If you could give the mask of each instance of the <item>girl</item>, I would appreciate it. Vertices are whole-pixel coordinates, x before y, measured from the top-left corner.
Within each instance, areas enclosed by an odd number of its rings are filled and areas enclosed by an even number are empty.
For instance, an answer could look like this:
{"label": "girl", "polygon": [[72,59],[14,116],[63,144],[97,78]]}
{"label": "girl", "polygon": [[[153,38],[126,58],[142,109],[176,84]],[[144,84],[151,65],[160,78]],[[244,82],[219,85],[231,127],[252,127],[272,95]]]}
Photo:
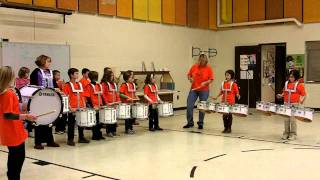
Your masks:
{"label": "girl", "polygon": [[149,105],[149,131],[162,130],[164,130],[163,129],[159,127],[159,120],[158,111],[156,105],[156,104],[161,102],[161,100],[158,95],[158,89],[156,84],[155,83],[156,81],[153,74],[148,74],[146,77],[145,81],[144,92],[144,97]]}
{"label": "girl", "polygon": [[[117,85],[114,81],[114,73],[111,71],[106,71],[101,81],[101,82],[103,89],[103,99],[106,104],[111,105],[115,104],[116,103],[121,103],[118,91]],[[106,127],[107,136],[110,137],[117,136],[116,129],[117,131],[117,123],[113,124],[107,124]]]}
{"label": "girl", "polygon": [[[67,115],[68,114],[62,114],[62,116],[58,118],[55,122],[55,132],[58,134],[64,134],[66,129]],[[61,74],[59,70],[53,70],[53,81],[54,87],[59,93],[63,94],[63,89],[64,83],[62,79],[61,78]]]}
{"label": "girl", "polygon": [[0,131],[0,145],[7,146],[9,151],[8,156],[7,169],[8,167],[7,176],[9,180],[20,180],[20,175],[25,157],[25,143],[24,143],[27,138],[27,133],[24,129],[23,120],[27,119],[33,121],[37,119],[37,117],[33,115],[29,114],[20,114],[19,105],[18,99],[14,92],[10,87],[14,84],[14,72],[11,67],[6,66],[0,68]]}
{"label": "girl", "polygon": [[16,88],[20,89],[21,88],[29,84],[30,84],[29,73],[30,73],[30,69],[26,67],[21,67],[19,70],[18,74],[18,78],[16,78]]}
{"label": "girl", "polygon": [[[54,88],[53,77],[53,73],[50,69],[51,61],[52,63],[51,58],[45,55],[41,55],[36,59],[35,63],[38,67],[31,73],[30,78],[30,84],[32,85],[50,88]],[[40,126],[35,126],[35,144],[34,148],[37,149],[44,149],[44,145],[43,147],[42,144],[43,142],[47,143],[48,148],[49,147],[59,147],[59,144],[55,143],[54,140],[52,132],[52,127],[47,125],[38,125]]]}
{"label": "girl", "polygon": [[[289,74],[289,79],[285,84],[285,86],[282,94],[278,94],[277,96],[279,99],[284,98],[284,100],[285,104],[290,105],[301,105],[305,102],[306,92],[303,84],[299,82],[300,76],[300,74],[298,70],[292,70]],[[293,116],[288,118],[284,121],[284,126],[285,128],[282,139],[284,139],[295,140],[297,135],[297,127],[295,118]]]}
{"label": "girl", "polygon": [[[139,99],[135,94],[136,90],[136,86],[134,83],[134,78],[133,74],[128,71],[123,74],[123,80],[126,82],[122,84],[120,88],[120,97],[122,102],[125,103],[132,103],[135,101],[139,100]],[[132,134],[136,133],[133,131],[133,123],[135,122],[135,118],[125,119],[125,133],[128,134]]]}
{"label": "girl", "polygon": [[[240,98],[239,90],[237,85],[234,81],[234,78],[235,74],[233,70],[227,70],[225,73],[225,80],[226,81],[222,82],[221,90],[218,96],[212,99],[214,99],[215,100],[221,96],[222,96],[222,102],[227,104],[230,105],[234,105],[235,103],[235,96],[236,98],[236,95],[239,100]],[[233,118],[231,113],[227,114],[225,114],[223,115],[224,127],[224,131],[223,129],[222,133],[230,133],[233,131],[231,130],[232,122]]]}

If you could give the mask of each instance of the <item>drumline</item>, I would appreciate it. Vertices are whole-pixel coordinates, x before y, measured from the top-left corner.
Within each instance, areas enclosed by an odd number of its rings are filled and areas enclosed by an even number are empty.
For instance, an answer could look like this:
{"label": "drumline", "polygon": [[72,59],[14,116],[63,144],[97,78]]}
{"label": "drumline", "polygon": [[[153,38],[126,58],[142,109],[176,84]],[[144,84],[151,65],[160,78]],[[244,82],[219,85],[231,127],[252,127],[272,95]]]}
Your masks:
{"label": "drumline", "polygon": [[248,115],[248,107],[247,105],[239,104],[231,105],[224,103],[217,103],[204,101],[200,101],[197,105],[197,109],[200,111],[208,113],[214,113],[216,112],[222,114],[229,114],[229,113],[233,114],[237,116],[242,116],[244,117]]}
{"label": "drumline", "polygon": [[[23,102],[28,104],[27,111],[36,115],[40,115],[35,125],[48,125],[53,123],[61,114],[70,113],[69,104],[69,97],[59,92],[52,88],[45,88],[37,86],[28,85],[19,89]],[[148,119],[148,104],[140,103],[133,103],[129,104],[125,103],[120,103],[115,105],[105,106],[101,106],[98,110],[89,108],[78,109],[75,113],[77,125],[83,127],[92,127],[97,124],[96,113],[99,112],[99,122],[102,124],[113,124],[117,123],[117,120],[123,120],[132,118],[141,119]],[[156,104],[154,104],[158,110],[159,116],[162,117],[168,117],[174,115],[173,110],[173,104],[170,102],[163,102]]]}

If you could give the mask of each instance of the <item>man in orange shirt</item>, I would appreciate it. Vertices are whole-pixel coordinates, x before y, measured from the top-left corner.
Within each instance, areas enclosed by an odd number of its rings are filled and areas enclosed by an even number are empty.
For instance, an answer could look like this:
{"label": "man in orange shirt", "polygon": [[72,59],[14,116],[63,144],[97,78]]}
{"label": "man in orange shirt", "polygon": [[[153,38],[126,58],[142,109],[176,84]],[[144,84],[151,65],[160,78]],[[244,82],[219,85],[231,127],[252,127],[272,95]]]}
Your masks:
{"label": "man in orange shirt", "polygon": [[[198,63],[193,65],[189,71],[188,76],[189,81],[192,83],[190,92],[189,93],[187,101],[187,124],[182,128],[190,128],[194,126],[193,115],[193,111],[195,103],[198,98],[202,101],[207,101],[209,94],[209,86],[212,82],[214,78],[213,73],[211,67],[207,64],[208,62],[207,56],[203,54],[201,54],[198,59]],[[198,130],[199,129],[203,129],[204,112],[199,112]]]}
{"label": "man in orange shirt", "polygon": [[[78,78],[78,69],[72,68],[71,67],[68,71],[69,79],[70,77],[70,82],[66,83],[63,90],[65,94],[69,96],[70,111],[71,111],[68,115],[68,140],[67,144],[71,146],[75,146],[74,139],[74,130],[76,121],[74,111],[75,113],[77,109],[86,107],[85,104],[84,90],[82,84],[79,82],[75,82]],[[84,128],[78,126],[79,139],[78,143],[89,143],[89,140],[85,139],[83,131],[84,131]],[[79,93],[80,102],[78,106],[78,97],[77,93]]]}

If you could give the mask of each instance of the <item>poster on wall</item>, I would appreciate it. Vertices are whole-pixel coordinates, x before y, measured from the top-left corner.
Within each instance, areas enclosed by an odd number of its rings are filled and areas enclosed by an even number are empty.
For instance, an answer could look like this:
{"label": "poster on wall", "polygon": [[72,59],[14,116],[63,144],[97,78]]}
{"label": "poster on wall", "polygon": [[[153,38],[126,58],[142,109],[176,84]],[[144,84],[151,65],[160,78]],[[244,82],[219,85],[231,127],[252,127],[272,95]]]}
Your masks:
{"label": "poster on wall", "polygon": [[255,67],[256,63],[256,54],[252,54],[248,55],[240,55],[240,79],[253,79],[253,68]]}
{"label": "poster on wall", "polygon": [[267,51],[266,54],[266,56],[263,56],[263,82],[262,80],[263,85],[265,85],[274,84],[275,82],[275,52],[273,51]]}
{"label": "poster on wall", "polygon": [[305,60],[305,58],[304,54],[290,54],[292,55],[287,55],[286,62],[286,71],[288,75],[293,69],[294,71],[294,69],[299,71],[301,76],[302,81],[304,77]]}

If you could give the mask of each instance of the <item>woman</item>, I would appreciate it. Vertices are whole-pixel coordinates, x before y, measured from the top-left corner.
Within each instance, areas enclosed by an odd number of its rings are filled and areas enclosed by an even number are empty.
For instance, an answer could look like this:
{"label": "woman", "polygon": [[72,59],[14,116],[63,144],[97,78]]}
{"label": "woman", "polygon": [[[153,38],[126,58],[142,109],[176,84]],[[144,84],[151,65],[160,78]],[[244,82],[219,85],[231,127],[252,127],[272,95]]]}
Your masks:
{"label": "woman", "polygon": [[[191,128],[194,126],[193,115],[193,110],[195,103],[198,98],[202,101],[207,101],[209,94],[209,86],[212,82],[214,78],[213,73],[211,68],[208,64],[208,60],[206,55],[205,54],[201,54],[198,59],[198,63],[194,64],[189,71],[188,75],[187,75],[189,80],[191,83],[191,89],[188,96],[187,103],[187,124],[182,128]],[[198,130],[199,129],[203,129],[204,112],[199,112]]]}

